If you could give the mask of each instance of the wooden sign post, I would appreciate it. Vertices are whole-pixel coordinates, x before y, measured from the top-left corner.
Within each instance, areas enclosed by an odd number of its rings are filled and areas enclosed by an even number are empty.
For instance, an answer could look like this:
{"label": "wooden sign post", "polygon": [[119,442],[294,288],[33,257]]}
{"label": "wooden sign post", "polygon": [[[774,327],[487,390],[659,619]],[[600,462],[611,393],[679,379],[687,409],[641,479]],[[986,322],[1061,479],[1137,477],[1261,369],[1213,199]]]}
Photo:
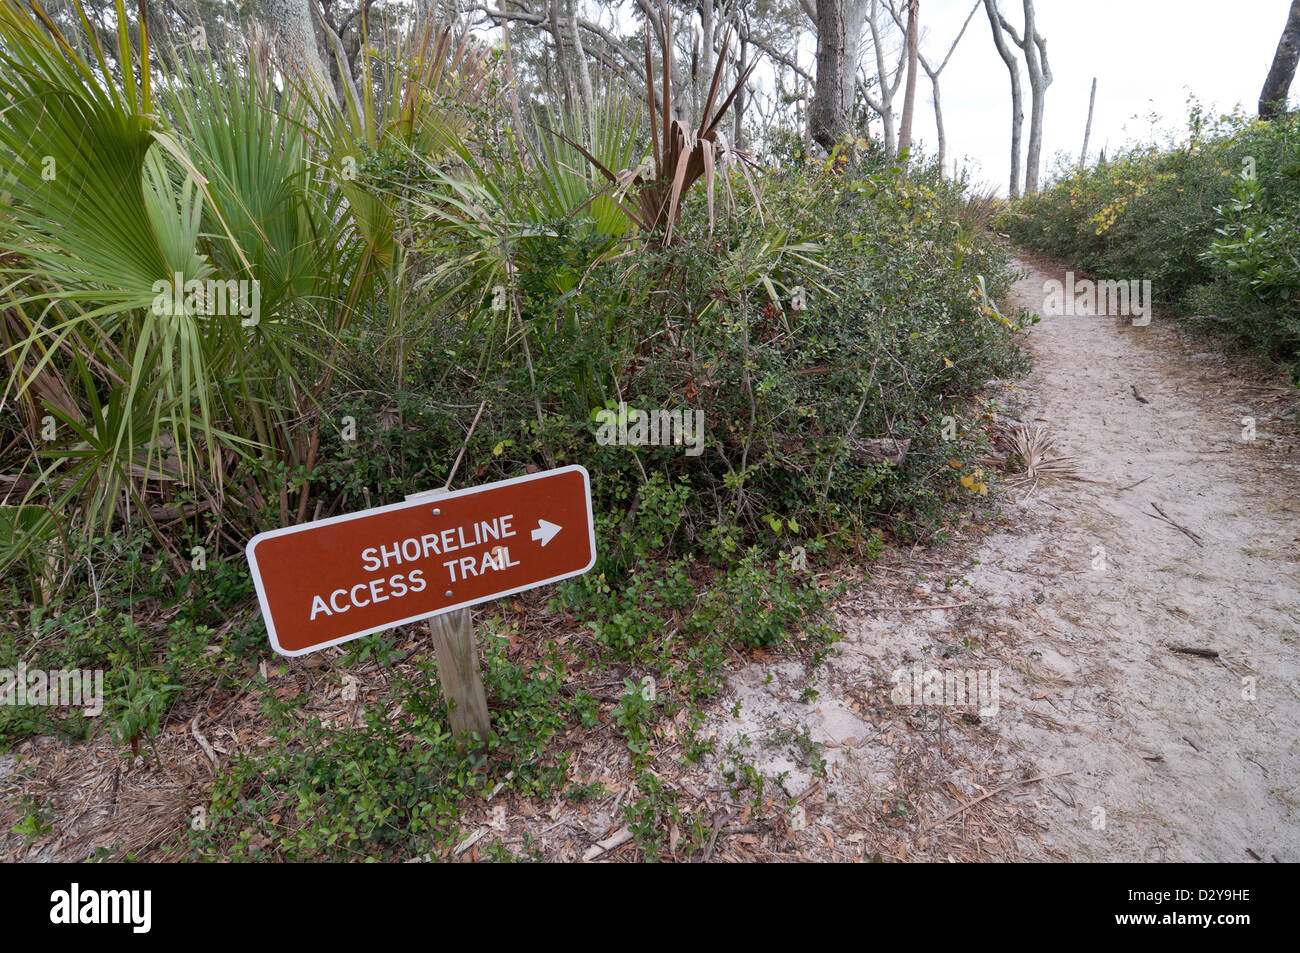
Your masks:
{"label": "wooden sign post", "polygon": [[[453,734],[458,736],[465,732],[476,733],[481,740],[487,740],[490,730],[490,719],[479,664],[471,611],[466,608],[431,617],[429,627],[439,667],[439,674],[444,698],[448,704],[450,725]],[[407,495],[406,500],[430,500],[446,494],[447,489],[438,489]]]}

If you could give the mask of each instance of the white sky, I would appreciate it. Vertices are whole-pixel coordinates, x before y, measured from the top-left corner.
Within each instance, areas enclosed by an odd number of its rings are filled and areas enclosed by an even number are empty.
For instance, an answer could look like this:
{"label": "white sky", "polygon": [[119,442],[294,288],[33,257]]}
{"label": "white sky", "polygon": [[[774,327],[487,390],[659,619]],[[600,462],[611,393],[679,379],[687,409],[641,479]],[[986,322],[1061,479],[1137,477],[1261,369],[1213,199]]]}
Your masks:
{"label": "white sky", "polygon": [[[1055,81],[1048,91],[1044,130],[1044,176],[1051,170],[1055,153],[1062,150],[1077,162],[1082,143],[1092,77],[1099,79],[1090,150],[1093,158],[1104,145],[1112,155],[1122,143],[1152,139],[1151,112],[1163,117],[1156,134],[1185,129],[1189,94],[1193,92],[1214,116],[1240,103],[1252,115],[1290,7],[1290,0],[1042,0],[1036,0],[1039,31],[1046,39]],[[974,178],[1005,190],[1009,180],[1010,90],[1008,73],[993,44],[987,15],[980,9],[940,80],[950,158],[968,156]],[[921,47],[933,64],[942,58],[974,0],[921,0],[922,23],[928,30]],[[915,133],[932,152],[935,140],[929,80],[921,73]],[[1019,0],[1000,0],[1003,13],[1019,31],[1024,23]],[[1027,73],[1022,62],[1021,71],[1025,89],[1025,136],[1027,141],[1029,110]],[[1299,82],[1291,88],[1293,102],[1300,93]]]}

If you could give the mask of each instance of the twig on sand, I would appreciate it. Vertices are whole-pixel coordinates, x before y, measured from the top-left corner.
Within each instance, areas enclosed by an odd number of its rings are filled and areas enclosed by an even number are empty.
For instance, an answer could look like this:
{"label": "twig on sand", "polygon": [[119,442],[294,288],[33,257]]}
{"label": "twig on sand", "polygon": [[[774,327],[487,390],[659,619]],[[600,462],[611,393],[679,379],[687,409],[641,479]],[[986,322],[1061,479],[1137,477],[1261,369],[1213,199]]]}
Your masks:
{"label": "twig on sand", "polygon": [[204,753],[210,760],[213,766],[214,772],[219,766],[219,760],[216,753],[211,744],[205,736],[199,729],[199,723],[203,713],[200,713],[195,715],[190,725],[191,733]]}
{"label": "twig on sand", "polygon": [[1032,778],[1013,782],[998,788],[980,797],[959,806],[923,829],[920,833],[926,833],[981,802],[1008,790],[1044,780],[1072,774],[1072,770],[1057,773],[1037,776]]}
{"label": "twig on sand", "polygon": [[1156,510],[1155,514],[1147,513],[1147,515],[1167,523],[1186,535],[1191,539],[1199,546],[1203,548],[1204,544],[1200,536],[1168,517],[1158,504],[1152,502],[1151,506]]}
{"label": "twig on sand", "polygon": [[1151,479],[1151,475],[1136,482],[1120,488],[1116,492],[1124,492],[1141,485]]}
{"label": "twig on sand", "polygon": [[1215,650],[1195,647],[1183,646],[1171,646],[1170,650],[1175,653],[1190,655],[1211,659],[1219,658],[1219,653]]}

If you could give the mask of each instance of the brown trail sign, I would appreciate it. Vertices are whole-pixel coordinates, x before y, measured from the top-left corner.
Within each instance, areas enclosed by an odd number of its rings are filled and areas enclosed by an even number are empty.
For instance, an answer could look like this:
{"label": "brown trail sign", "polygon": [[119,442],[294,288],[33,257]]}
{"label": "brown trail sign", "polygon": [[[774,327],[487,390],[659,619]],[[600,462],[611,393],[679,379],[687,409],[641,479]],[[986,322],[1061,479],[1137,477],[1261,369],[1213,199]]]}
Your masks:
{"label": "brown trail sign", "polygon": [[588,472],[580,466],[571,466],[435,496],[420,495],[404,502],[262,533],[249,542],[245,550],[272,646],[280,654],[294,657],[386,629],[583,574],[594,564],[596,555]]}

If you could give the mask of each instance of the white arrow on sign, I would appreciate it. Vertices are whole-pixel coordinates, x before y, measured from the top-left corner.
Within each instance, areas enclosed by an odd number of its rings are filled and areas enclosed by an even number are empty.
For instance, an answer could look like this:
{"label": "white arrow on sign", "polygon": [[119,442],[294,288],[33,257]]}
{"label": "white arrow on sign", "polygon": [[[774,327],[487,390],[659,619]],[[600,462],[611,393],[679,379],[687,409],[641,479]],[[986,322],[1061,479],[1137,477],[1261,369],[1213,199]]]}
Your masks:
{"label": "white arrow on sign", "polygon": [[540,541],[543,548],[561,531],[562,527],[543,519],[539,519],[538,527],[531,532],[531,539]]}

